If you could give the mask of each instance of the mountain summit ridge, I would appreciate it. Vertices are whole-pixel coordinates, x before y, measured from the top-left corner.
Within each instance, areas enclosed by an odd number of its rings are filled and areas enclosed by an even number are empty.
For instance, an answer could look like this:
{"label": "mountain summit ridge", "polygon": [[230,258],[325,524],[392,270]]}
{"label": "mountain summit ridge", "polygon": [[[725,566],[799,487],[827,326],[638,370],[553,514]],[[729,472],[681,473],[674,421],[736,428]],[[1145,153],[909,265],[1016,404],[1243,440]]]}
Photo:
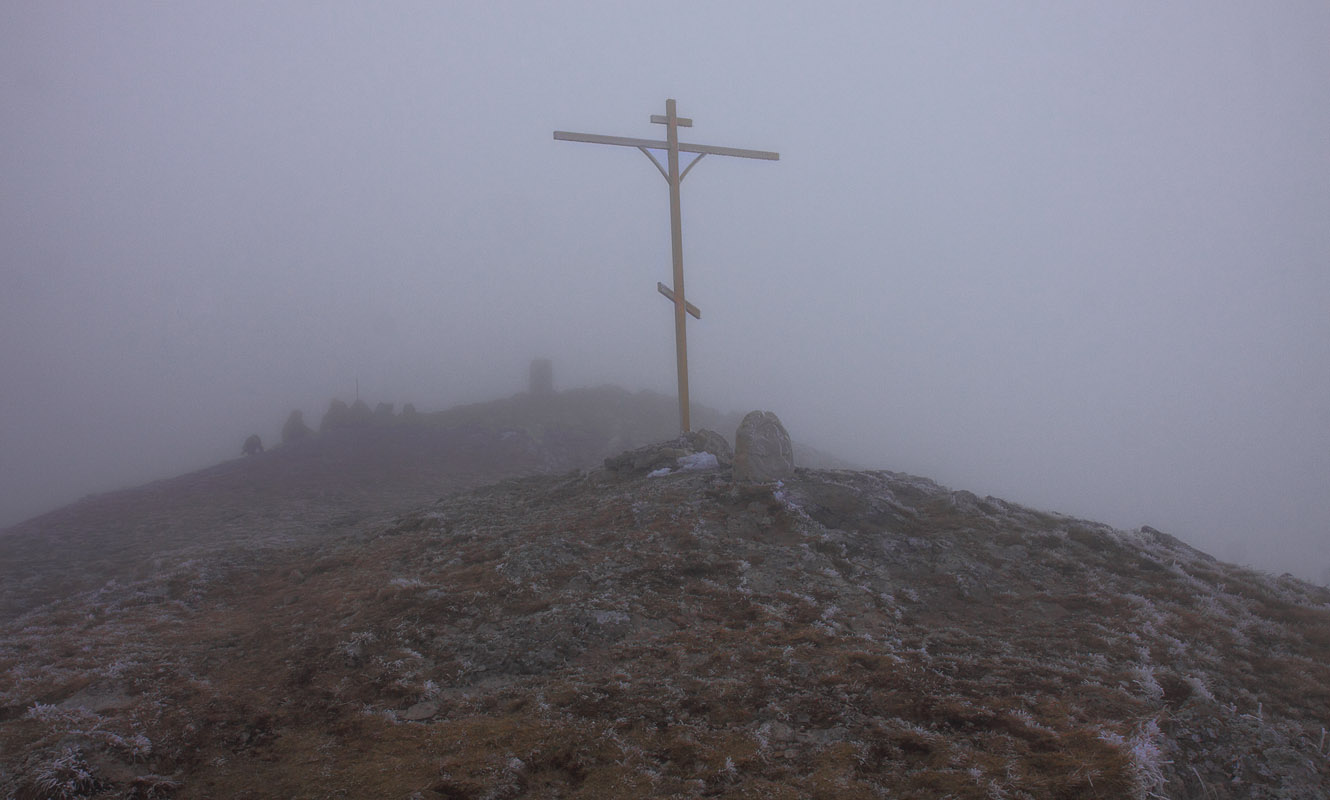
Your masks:
{"label": "mountain summit ridge", "polygon": [[1330,702],[1330,591],[1228,565],[1153,529],[1127,531],[948,488],[902,472],[800,469],[783,483],[737,483],[726,469],[672,471],[595,468],[485,482],[405,512],[338,518],[374,501],[354,496],[299,536],[259,508],[237,522],[235,542],[152,537],[143,520],[119,535],[175,542],[132,571],[0,619],[0,792],[13,797],[608,797],[1315,798],[1330,781],[1323,727]]}
{"label": "mountain summit ridge", "polygon": [[[657,393],[606,385],[542,394],[527,393],[435,411],[365,416],[364,425],[320,425],[321,432],[247,456],[144,485],[96,494],[0,530],[0,619],[68,594],[92,589],[112,578],[133,579],[146,574],[158,553],[184,548],[262,547],[276,541],[293,542],[401,513],[447,494],[509,477],[589,468],[622,451],[674,436],[677,432],[676,399]],[[701,425],[733,433],[741,417],[694,404],[695,415]],[[848,466],[848,462],[796,442],[797,456],[804,465]]]}

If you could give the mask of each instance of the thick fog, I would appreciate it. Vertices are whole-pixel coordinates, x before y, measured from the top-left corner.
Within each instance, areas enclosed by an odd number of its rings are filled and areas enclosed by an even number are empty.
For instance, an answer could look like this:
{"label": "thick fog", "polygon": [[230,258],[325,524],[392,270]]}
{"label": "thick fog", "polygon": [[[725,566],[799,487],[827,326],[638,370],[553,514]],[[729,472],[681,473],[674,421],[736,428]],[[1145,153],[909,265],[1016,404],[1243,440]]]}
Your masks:
{"label": "thick fog", "polygon": [[797,438],[870,466],[923,474],[951,486],[1128,527],[1151,524],[1226,559],[1323,581],[1330,577],[1330,5],[1320,2],[1112,2],[1088,3],[7,3],[0,11],[0,525],[76,499],[234,458],[251,431],[272,442],[293,407],[315,424],[332,396],[439,408],[521,391],[531,357],[552,358],[559,388],[602,383],[674,392],[673,313],[654,285],[671,280],[667,183],[636,149],[554,141],[553,130],[662,139],[666,97],[695,122],[683,141],[781,152],[780,162],[708,156],[683,182],[683,238],[688,297],[703,313],[688,325],[693,401],[726,410],[773,409]]}

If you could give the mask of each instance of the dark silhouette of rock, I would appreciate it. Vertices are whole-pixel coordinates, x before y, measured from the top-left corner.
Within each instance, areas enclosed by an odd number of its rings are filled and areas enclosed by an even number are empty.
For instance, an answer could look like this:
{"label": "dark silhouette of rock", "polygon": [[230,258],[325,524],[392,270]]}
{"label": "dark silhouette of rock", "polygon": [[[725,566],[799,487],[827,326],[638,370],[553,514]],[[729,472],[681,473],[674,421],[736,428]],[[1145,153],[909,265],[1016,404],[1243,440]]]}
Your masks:
{"label": "dark silhouette of rock", "polygon": [[319,427],[320,432],[349,427],[351,426],[351,410],[344,401],[335,398],[330,401],[329,407],[321,419]]}
{"label": "dark silhouette of rock", "polygon": [[255,433],[250,435],[243,444],[242,451],[244,455],[249,456],[264,452],[264,448],[259,435]]}
{"label": "dark silhouette of rock", "polygon": [[373,419],[376,424],[386,424],[391,422],[394,417],[394,405],[390,403],[380,402],[375,407],[373,413]]}
{"label": "dark silhouette of rock", "polygon": [[373,413],[369,407],[363,400],[357,399],[352,405],[349,410],[348,420],[351,427],[366,427],[371,424],[373,417]]}
{"label": "dark silhouette of rock", "polygon": [[779,480],[793,475],[794,465],[792,444],[788,433],[776,415],[768,411],[752,411],[744,417],[736,433],[733,465],[735,481],[766,482]]}
{"label": "dark silhouette of rock", "polygon": [[298,410],[293,410],[282,427],[282,444],[294,443],[305,440],[311,436],[313,432],[304,422],[302,412]]}

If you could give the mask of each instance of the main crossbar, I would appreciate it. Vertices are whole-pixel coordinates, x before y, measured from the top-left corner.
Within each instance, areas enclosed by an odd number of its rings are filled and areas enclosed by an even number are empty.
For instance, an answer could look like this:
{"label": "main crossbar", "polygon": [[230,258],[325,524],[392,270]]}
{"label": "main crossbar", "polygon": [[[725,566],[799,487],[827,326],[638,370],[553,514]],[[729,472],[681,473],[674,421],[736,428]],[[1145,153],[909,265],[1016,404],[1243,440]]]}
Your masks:
{"label": "main crossbar", "polygon": [[[640,148],[667,150],[670,145],[665,141],[560,131],[554,131],[553,138],[559,140],[625,146]],[[677,147],[680,152],[698,153],[767,160],[779,160],[779,153],[773,152],[741,149],[679,142]]]}

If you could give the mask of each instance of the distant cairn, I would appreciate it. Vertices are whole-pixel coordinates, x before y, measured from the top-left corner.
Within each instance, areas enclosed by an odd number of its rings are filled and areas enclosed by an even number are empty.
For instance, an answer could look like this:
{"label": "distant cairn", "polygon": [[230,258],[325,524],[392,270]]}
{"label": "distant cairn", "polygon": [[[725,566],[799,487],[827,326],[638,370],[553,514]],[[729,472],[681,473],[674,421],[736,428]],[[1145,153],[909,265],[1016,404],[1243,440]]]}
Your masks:
{"label": "distant cairn", "polygon": [[[353,404],[349,406],[343,401],[339,399],[333,399],[321,420],[319,429],[321,433],[331,430],[368,427],[373,420],[373,413],[367,404],[361,399],[356,399]],[[391,408],[389,408],[389,417],[391,417]]]}
{"label": "distant cairn", "polygon": [[293,410],[284,423],[281,434],[282,444],[291,444],[308,439],[314,432],[304,423],[302,412],[298,410]]}
{"label": "distant cairn", "polygon": [[330,403],[329,407],[321,419],[319,429],[321,433],[334,429],[352,427],[350,407],[343,401],[335,398]]}

